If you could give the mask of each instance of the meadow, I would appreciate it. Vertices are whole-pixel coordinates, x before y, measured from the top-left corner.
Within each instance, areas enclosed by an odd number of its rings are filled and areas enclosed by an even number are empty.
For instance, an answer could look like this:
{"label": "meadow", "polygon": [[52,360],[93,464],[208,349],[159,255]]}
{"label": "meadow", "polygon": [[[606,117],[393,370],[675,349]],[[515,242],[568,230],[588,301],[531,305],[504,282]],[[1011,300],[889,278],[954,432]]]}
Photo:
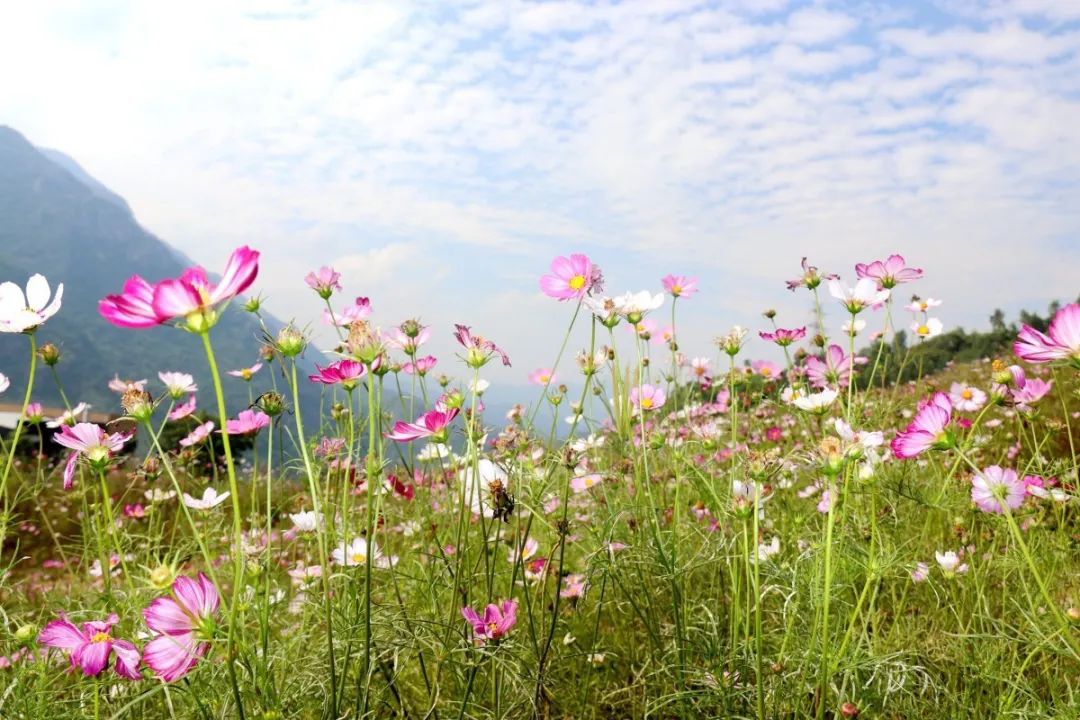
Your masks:
{"label": "meadow", "polygon": [[[505,417],[484,413],[485,367],[512,361],[479,327],[433,328],[392,316],[424,310],[342,299],[339,273],[323,267],[306,277],[340,340],[312,375],[297,372],[298,357],[318,353],[297,325],[265,335],[252,368],[219,368],[214,355],[215,327],[230,301],[259,319],[258,251],[237,248],[215,283],[200,267],[171,279],[132,278],[98,305],[103,320],[135,332],[175,324],[175,342],[202,345],[212,370],[207,378],[164,367],[158,379],[115,381],[120,418],[103,425],[86,422],[74,396],[61,417],[43,417],[34,384],[63,383],[64,358],[37,334],[62,307],[62,292],[41,276],[0,285],[0,343],[23,343],[32,361],[16,427],[3,438],[0,483],[0,718],[251,718],[1076,718],[1080,712],[1080,567],[1076,488],[1080,409],[1080,304],[1061,306],[1045,331],[1024,325],[1007,353],[922,374],[922,344],[944,332],[933,299],[910,298],[924,272],[897,255],[856,266],[842,278],[804,262],[785,290],[800,294],[816,321],[792,328],[773,312],[718,331],[709,357],[686,357],[680,347],[705,343],[678,335],[678,308],[700,300],[696,279],[668,274],[654,290],[608,295],[599,266],[581,254],[555,258],[537,290],[566,309],[566,335],[549,367],[525,370],[536,389]],[[424,351],[432,332],[455,334],[458,353],[437,359]],[[322,415],[305,426],[300,387],[321,386]],[[252,383],[251,407],[225,407],[225,381]],[[881,349],[901,329],[913,340],[899,361]],[[569,343],[574,326],[589,328],[588,347]],[[0,390],[12,396],[16,380],[0,376]]]}

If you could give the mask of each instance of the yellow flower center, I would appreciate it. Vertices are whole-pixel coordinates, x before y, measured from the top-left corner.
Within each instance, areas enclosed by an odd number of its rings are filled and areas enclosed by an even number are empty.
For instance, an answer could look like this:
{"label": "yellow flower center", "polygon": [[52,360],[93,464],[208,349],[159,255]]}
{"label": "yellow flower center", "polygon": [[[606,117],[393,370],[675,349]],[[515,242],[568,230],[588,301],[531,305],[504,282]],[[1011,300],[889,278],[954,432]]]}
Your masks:
{"label": "yellow flower center", "polygon": [[675,295],[679,295],[682,293],[683,289],[681,285],[673,285],[671,289],[672,294]]}
{"label": "yellow flower center", "polygon": [[252,372],[248,369],[243,369],[242,372],[242,376],[244,380],[250,380],[252,376]]}
{"label": "yellow flower center", "polygon": [[640,404],[642,408],[648,409],[653,406],[653,402],[652,398],[646,397],[640,399]]}
{"label": "yellow flower center", "polygon": [[109,640],[109,636],[108,633],[102,632],[96,632],[91,638],[91,642],[95,643],[99,643],[104,642]]}
{"label": "yellow flower center", "polygon": [[586,282],[586,278],[582,275],[574,275],[568,282],[569,287],[574,290],[581,290],[585,286]]}
{"label": "yellow flower center", "polygon": [[770,375],[771,373],[771,368],[767,367],[763,367],[762,369],[761,367],[761,374],[766,377]]}
{"label": "yellow flower center", "polygon": [[362,564],[366,562],[366,553],[362,552],[356,552],[351,554],[350,558],[353,564]]}
{"label": "yellow flower center", "polygon": [[972,399],[973,395],[972,391],[969,389],[964,389],[961,394],[962,398],[969,400]]}
{"label": "yellow flower center", "polygon": [[493,622],[487,624],[487,629],[489,634],[493,634],[497,632],[498,624]]}
{"label": "yellow flower center", "polygon": [[931,332],[927,325],[922,325],[917,328],[917,334],[922,335],[927,335]]}
{"label": "yellow flower center", "polygon": [[546,374],[541,374],[539,377],[540,382],[547,384],[550,380],[550,376]]}

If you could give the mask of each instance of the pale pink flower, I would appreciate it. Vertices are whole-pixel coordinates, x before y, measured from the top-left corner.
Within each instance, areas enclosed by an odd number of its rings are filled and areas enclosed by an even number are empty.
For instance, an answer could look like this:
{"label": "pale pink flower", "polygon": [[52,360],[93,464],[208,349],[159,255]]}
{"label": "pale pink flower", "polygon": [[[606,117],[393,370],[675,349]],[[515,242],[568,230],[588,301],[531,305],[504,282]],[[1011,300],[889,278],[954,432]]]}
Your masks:
{"label": "pale pink flower", "polygon": [[830,280],[829,289],[831,295],[842,303],[852,315],[857,314],[867,307],[878,305],[884,302],[890,296],[890,290],[878,288],[874,280],[867,278],[859,279],[854,287],[846,287],[837,280]]}
{"label": "pale pink flower", "polygon": [[119,394],[123,394],[131,390],[144,391],[148,381],[145,379],[136,381],[134,380],[122,380],[115,374],[113,379],[109,381],[108,386],[110,390]]}
{"label": "pale pink flower", "polygon": [[594,266],[585,254],[573,254],[568,257],[556,257],[550,264],[551,274],[542,276],[540,280],[540,288],[548,296],[562,301],[572,299],[580,299],[587,295],[599,277],[599,269]]}
{"label": "pale pink flower", "polygon": [[1036,364],[1048,363],[1057,360],[1069,360],[1080,369],[1080,304],[1073,303],[1065,306],[1058,310],[1050,324],[1047,335],[1027,325],[1023,326],[1014,344],[1014,354],[1025,361]]}
{"label": "pale pink flower", "polygon": [[186,418],[196,411],[196,395],[190,395],[186,402],[176,406],[168,415],[168,420],[173,421],[177,421]]}
{"label": "pale pink flower", "polygon": [[927,313],[930,309],[941,305],[943,301],[931,298],[921,299],[917,298],[911,301],[906,307],[906,309],[913,313]]}
{"label": "pale pink flower", "polygon": [[670,274],[663,277],[661,280],[664,290],[676,298],[681,297],[689,298],[698,292],[697,283],[697,278]]}
{"label": "pale pink flower", "polygon": [[1023,502],[1026,493],[1025,484],[1019,478],[1015,470],[1002,468],[995,465],[986,468],[972,478],[972,485],[971,496],[973,501],[983,512],[1003,514],[1004,510],[1002,503],[1011,509],[1018,509]]}
{"label": "pale pink flower", "polygon": [[99,470],[104,468],[115,453],[119,452],[134,433],[118,433],[108,434],[100,426],[90,423],[78,423],[73,426],[65,425],[61,426],[61,431],[53,436],[53,440],[59,444],[72,450],[68,458],[64,472],[64,490],[72,489],[76,464],[80,456],[85,457],[92,467]]}
{"label": "pale pink flower", "polygon": [[347,306],[340,314],[335,313],[328,309],[323,310],[323,319],[326,324],[341,327],[345,327],[350,325],[357,320],[362,320],[370,316],[372,310],[370,302],[367,297],[357,297],[353,305]]}
{"label": "pale pink flower", "polygon": [[559,593],[562,598],[575,599],[583,597],[586,589],[586,579],[584,575],[580,574],[570,574],[563,579],[563,586]]}
{"label": "pale pink flower", "polygon": [[879,288],[890,289],[899,284],[916,280],[923,276],[923,270],[918,268],[911,268],[906,266],[906,262],[903,256],[894,253],[884,261],[874,261],[868,264],[856,264],[855,268],[857,277],[873,279]]}
{"label": "pale pink flower", "polygon": [[407,374],[416,374],[423,377],[437,365],[437,359],[433,356],[429,356],[418,358],[414,361],[407,362],[402,366],[402,370]]}
{"label": "pale pink flower", "polygon": [[199,573],[197,580],[182,575],[173,582],[171,597],[157,597],[143,612],[146,623],[158,635],[145,646],[143,659],[157,677],[167,682],[172,682],[185,676],[207,652],[213,632],[214,619],[219,607],[220,599],[217,589],[205,574]]}
{"label": "pale pink flower", "polygon": [[583,475],[577,476],[571,479],[570,484],[571,489],[576,493],[584,492],[598,485],[602,484],[603,480],[603,476],[595,472]]}
{"label": "pale pink flower", "polygon": [[557,382],[557,376],[552,369],[542,368],[533,371],[528,376],[529,383],[536,385],[546,386]]}
{"label": "pale pink flower", "polygon": [[807,258],[803,257],[801,263],[803,274],[794,280],[786,281],[787,289],[793,291],[800,287],[804,287],[812,291],[819,286],[823,280],[838,280],[840,276],[834,273],[820,273],[817,267],[808,264]]}
{"label": "pale pink flower", "polygon": [[751,363],[751,368],[752,372],[766,380],[773,380],[779,378],[782,373],[782,368],[775,362],[768,360],[756,360]]}
{"label": "pale pink flower", "polygon": [[973,412],[977,411],[983,407],[986,401],[987,397],[986,393],[976,387],[961,383],[953,382],[950,387],[949,398],[954,409],[964,412]]}
{"label": "pale pink flower", "polygon": [[227,371],[227,374],[231,376],[243,379],[245,381],[250,381],[252,378],[263,366],[263,362],[256,362],[255,364],[247,368]]}
{"label": "pale pink flower", "polygon": [[270,417],[261,411],[248,409],[250,410],[241,411],[236,419],[228,419],[226,425],[226,433],[230,435],[253,435],[270,424]]}
{"label": "pale pink flower", "polygon": [[176,372],[159,372],[158,376],[161,381],[166,387],[168,393],[174,400],[179,399],[182,395],[194,393],[198,391],[198,387],[192,375],[186,373]]}
{"label": "pale pink flower", "polygon": [[179,441],[180,446],[188,447],[202,442],[208,438],[215,427],[214,421],[208,421],[198,426],[185,437]]}
{"label": "pale pink flower", "polygon": [[341,275],[332,268],[327,266],[323,266],[317,271],[309,272],[305,279],[309,287],[316,291],[319,296],[325,300],[330,298],[335,290],[341,290],[340,279]]}
{"label": "pale pink flower", "polygon": [[845,354],[844,350],[838,344],[832,344],[824,351],[824,360],[812,355],[807,356],[805,362],[806,375],[809,382],[817,388],[834,387],[847,387],[852,369],[852,358]]}
{"label": "pale pink flower", "polygon": [[915,568],[911,573],[911,578],[913,582],[920,583],[929,578],[929,566],[924,562],[918,562],[915,567]]}
{"label": "pale pink flower", "polygon": [[642,384],[641,386],[632,388],[630,394],[630,401],[632,406],[639,411],[650,411],[660,408],[666,402],[666,394],[662,388],[648,384]]}

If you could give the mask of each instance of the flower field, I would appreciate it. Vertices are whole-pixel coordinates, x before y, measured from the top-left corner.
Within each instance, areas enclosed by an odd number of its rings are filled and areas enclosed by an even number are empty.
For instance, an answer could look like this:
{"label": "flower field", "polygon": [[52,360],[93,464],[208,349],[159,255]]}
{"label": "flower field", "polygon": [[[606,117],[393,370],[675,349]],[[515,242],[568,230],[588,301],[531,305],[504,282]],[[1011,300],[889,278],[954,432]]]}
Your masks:
{"label": "flower field", "polygon": [[[63,382],[64,364],[56,345],[38,341],[64,298],[42,275],[0,285],[0,342],[23,345],[31,359],[29,379],[0,376],[0,392],[21,409],[0,453],[0,717],[5,718],[751,718],[1073,718],[1080,714],[1080,536],[1077,448],[1080,443],[1080,304],[1062,305],[1044,330],[1024,324],[1007,353],[923,374],[923,347],[943,332],[937,300],[913,296],[924,273],[897,254],[836,274],[804,262],[787,289],[804,299],[813,323],[792,328],[772,311],[733,328],[718,328],[709,353],[691,358],[682,348],[710,348],[709,339],[680,336],[678,309],[708,293],[693,277],[665,275],[654,290],[607,295],[612,280],[585,254],[554,258],[537,289],[566,310],[565,339],[547,367],[519,369],[536,389],[505,416],[485,411],[485,368],[512,362],[499,343],[464,324],[442,329],[399,318],[424,308],[383,308],[363,297],[342,306],[340,274],[326,266],[305,277],[338,341],[322,354],[298,325],[265,333],[247,369],[218,368],[214,330],[227,307],[263,318],[256,292],[260,253],[245,246],[234,251],[216,282],[200,267],[168,280],[133,277],[99,302],[101,320],[130,330],[175,325],[175,341],[202,347],[211,372],[205,378],[167,367],[153,381],[114,379],[117,419],[93,424],[75,396],[57,416],[35,403],[35,385]],[[253,389],[251,406],[226,407],[224,382],[247,382]],[[436,359],[425,347],[434,332],[456,338],[457,353]],[[321,417],[299,406],[305,384],[322,392]],[[900,330],[913,339],[899,360],[884,350]],[[569,343],[574,327],[588,329],[588,346]],[[319,358],[315,373],[297,370],[304,355]]]}

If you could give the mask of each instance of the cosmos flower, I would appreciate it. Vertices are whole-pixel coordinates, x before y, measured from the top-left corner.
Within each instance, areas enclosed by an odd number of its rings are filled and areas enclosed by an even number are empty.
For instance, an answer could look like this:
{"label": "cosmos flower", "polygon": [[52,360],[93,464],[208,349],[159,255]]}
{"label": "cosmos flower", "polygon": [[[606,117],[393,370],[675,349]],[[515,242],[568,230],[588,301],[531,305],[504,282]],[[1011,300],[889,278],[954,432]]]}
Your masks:
{"label": "cosmos flower", "polygon": [[698,292],[697,283],[697,278],[669,274],[663,277],[661,281],[664,290],[676,298],[681,297],[689,298]]}
{"label": "cosmos flower", "polygon": [[924,562],[918,562],[911,573],[911,578],[913,582],[919,583],[925,581],[929,576],[929,566]]}
{"label": "cosmos flower", "polygon": [[317,271],[309,272],[305,277],[305,281],[308,286],[317,292],[320,297],[325,300],[329,299],[332,295],[335,289],[340,291],[342,288],[340,284],[341,275],[331,267],[323,266]]}
{"label": "cosmos flower", "polygon": [[812,355],[807,356],[805,360],[805,368],[807,379],[811,385],[819,388],[847,386],[852,369],[852,358],[845,353],[842,347],[836,344],[832,344],[824,351],[824,360]]}
{"label": "cosmos flower", "polygon": [[465,360],[469,366],[474,368],[483,367],[495,354],[500,357],[504,366],[511,366],[510,360],[506,353],[493,342],[478,335],[473,335],[469,327],[456,323],[454,336],[461,345],[466,349],[467,353]]}
{"label": "cosmos flower", "polygon": [[949,394],[950,401],[954,409],[964,412],[973,412],[977,411],[983,407],[987,399],[986,393],[975,387],[963,383],[953,382],[950,387]]}
{"label": "cosmos flower", "polygon": [[951,577],[964,574],[968,571],[968,564],[960,562],[960,558],[955,551],[940,552],[936,551],[935,558],[940,568],[947,577]]}
{"label": "cosmos flower", "polygon": [[58,285],[54,297],[46,277],[35,273],[29,279],[26,285],[25,294],[19,286],[10,281],[0,284],[0,332],[11,333],[32,332],[60,310],[63,293],[63,283]]}
{"label": "cosmos flower", "polygon": [[335,313],[328,309],[323,310],[323,319],[326,324],[339,327],[346,327],[351,325],[356,321],[365,319],[371,314],[372,310],[370,302],[367,297],[358,297],[352,305],[346,307],[340,314]]}
{"label": "cosmos flower", "polygon": [[695,357],[690,360],[690,366],[692,374],[696,377],[701,378],[705,377],[708,374],[710,362],[710,358],[700,357]]}
{"label": "cosmos flower", "polygon": [[875,281],[879,289],[890,289],[899,284],[916,280],[923,276],[923,269],[907,267],[904,257],[898,254],[893,254],[884,261],[874,261],[868,264],[856,264],[855,268],[858,279],[867,278]]}
{"label": "cosmos flower", "polygon": [[642,384],[641,386],[632,388],[630,392],[630,401],[632,406],[639,411],[648,411],[655,410],[663,406],[666,400],[666,394],[662,388],[648,384]]}
{"label": "cosmos flower", "polygon": [[79,457],[85,457],[95,470],[103,470],[115,453],[120,451],[125,443],[132,437],[134,433],[119,433],[107,434],[100,426],[90,423],[78,423],[73,426],[61,425],[61,431],[53,436],[53,440],[59,444],[72,450],[68,458],[64,472],[64,490],[72,489],[75,469]]}
{"label": "cosmos flower", "polygon": [[186,318],[190,329],[201,331],[209,329],[217,320],[216,306],[231,299],[249,287],[257,277],[259,253],[244,245],[232,252],[219,283],[211,283],[205,270],[200,267],[188,268],[179,278],[163,280],[156,285],[151,285],[137,275],[130,277],[120,295],[108,295],[99,302],[99,313],[116,326],[131,328],[148,328],[178,318]]}
{"label": "cosmos flower", "polygon": [[145,646],[143,659],[159,679],[172,682],[185,676],[207,652],[213,637],[220,598],[217,589],[205,574],[199,573],[197,580],[182,575],[173,582],[171,596],[158,597],[142,612],[149,628],[159,634]]}
{"label": "cosmos flower", "polygon": [[108,389],[121,395],[131,391],[144,391],[148,381],[144,379],[136,381],[134,380],[125,380],[121,379],[115,374],[113,379],[108,382]]}
{"label": "cosmos flower", "polygon": [[247,368],[227,371],[227,374],[231,376],[240,378],[246,381],[250,381],[252,378],[263,366],[263,362],[256,362],[255,364]]}
{"label": "cosmos flower", "polygon": [[1080,304],[1073,303],[1060,308],[1049,325],[1048,332],[1044,334],[1028,325],[1023,326],[1013,346],[1014,354],[1021,359],[1034,364],[1048,363],[1058,360],[1067,360],[1080,369]]}
{"label": "cosmos flower", "polygon": [[1011,397],[1018,407],[1023,410],[1030,410],[1032,405],[1046,396],[1051,390],[1053,385],[1053,381],[1045,381],[1038,378],[1025,379],[1025,381],[1013,389]]}
{"label": "cosmos flower", "polygon": [[10,386],[10,381],[8,377],[0,373],[0,394],[7,390]]}
{"label": "cosmos flower", "polygon": [[830,280],[829,289],[831,295],[842,303],[853,316],[866,308],[882,303],[890,296],[890,290],[878,288],[874,280],[867,278],[859,279],[854,287],[846,287],[838,280]]}
{"label": "cosmos flower", "polygon": [[584,596],[586,587],[586,579],[584,575],[580,574],[570,574],[563,578],[563,586],[560,590],[560,597],[568,599],[577,599]]}
{"label": "cosmos flower", "polygon": [[573,299],[583,299],[599,280],[599,269],[593,265],[587,256],[583,254],[573,254],[568,257],[559,256],[553,259],[550,266],[551,274],[542,276],[540,280],[540,288],[547,296],[563,301]]}
{"label": "cosmos flower", "polygon": [[914,298],[906,307],[906,309],[913,313],[927,313],[930,309],[941,305],[942,301],[937,299],[929,298],[922,299],[918,298]]}
{"label": "cosmos flower", "polygon": [[201,498],[197,499],[187,493],[183,493],[182,500],[187,507],[198,510],[208,510],[216,507],[228,499],[231,493],[228,491],[220,494],[212,487],[205,488]]}
{"label": "cosmos flower", "polygon": [[366,374],[365,364],[349,359],[344,359],[333,363],[324,369],[316,364],[317,374],[308,375],[310,381],[327,385],[340,384],[347,391],[355,388],[357,384]]}
{"label": "cosmos flower", "polygon": [[971,496],[974,503],[984,512],[999,514],[1004,512],[1003,504],[1011,509],[1017,509],[1022,504],[1026,494],[1025,483],[1020,480],[1015,470],[1002,468],[994,465],[983,469],[981,473],[975,475],[972,479],[972,485]]}
{"label": "cosmos flower", "polygon": [[775,362],[768,360],[756,360],[751,363],[751,368],[752,372],[766,380],[770,380],[778,378],[782,373],[782,368]]}
{"label": "cosmos flower", "polygon": [[60,613],[60,619],[49,622],[38,635],[38,643],[45,646],[60,649],[67,653],[72,667],[80,669],[85,676],[97,676],[108,667],[111,656],[116,655],[115,671],[119,676],[132,680],[142,679],[139,671],[140,653],[131,642],[111,637],[111,629],[120,620],[114,612],[104,621],[86,621],[80,629],[69,621],[64,613]]}
{"label": "cosmos flower", "polygon": [[915,417],[905,430],[898,433],[891,443],[891,448],[895,457],[902,459],[912,458],[931,448],[943,448],[952,446],[956,442],[948,428],[951,420],[952,406],[951,402],[946,394],[938,392],[934,394],[930,400],[921,405]]}
{"label": "cosmos flower", "polygon": [[270,417],[261,411],[248,409],[240,412],[236,419],[228,419],[226,423],[226,433],[230,435],[251,435],[255,434],[270,424]]}
{"label": "cosmos flower", "polygon": [[182,395],[198,392],[198,387],[192,375],[178,372],[159,372],[158,376],[161,381],[166,387],[169,394],[174,400],[179,399]]}
{"label": "cosmos flower", "polygon": [[318,514],[313,511],[302,511],[288,516],[293,521],[294,529],[298,532],[312,532],[316,530],[320,523],[320,518]]}
{"label": "cosmos flower", "polygon": [[653,294],[646,290],[635,293],[626,293],[616,299],[620,314],[632,324],[638,323],[645,314],[657,309],[663,305],[665,296],[661,293]]}
{"label": "cosmos flower", "polygon": [[597,473],[591,473],[577,476],[571,479],[570,484],[571,489],[576,493],[584,492],[591,488],[603,483],[603,476]]}
{"label": "cosmos flower", "polygon": [[801,263],[803,274],[794,280],[786,281],[787,289],[793,291],[800,287],[804,287],[812,291],[819,286],[823,280],[839,280],[839,275],[832,273],[820,273],[817,267],[809,265],[806,257],[803,257]]}
{"label": "cosmos flower", "polygon": [[785,329],[779,328],[772,332],[760,331],[759,336],[763,339],[769,342],[773,342],[780,347],[786,347],[806,336],[806,327],[794,329]]}
{"label": "cosmos flower", "polygon": [[913,322],[910,326],[911,331],[920,341],[932,338],[941,334],[943,327],[941,321],[935,318],[928,318],[921,322]]}
{"label": "cosmos flower", "polygon": [[366,565],[370,557],[373,561],[373,567],[382,568],[388,568],[396,564],[398,557],[388,557],[382,554],[377,545],[373,542],[370,548],[365,538],[358,537],[347,543],[344,542],[332,551],[332,558],[335,563],[348,567]]}
{"label": "cosmos flower", "polygon": [[556,383],[557,377],[553,370],[545,368],[535,370],[527,376],[530,383],[543,386]]}
{"label": "cosmos flower", "polygon": [[399,349],[410,357],[416,354],[420,346],[427,342],[432,334],[430,328],[421,326],[415,321],[407,321],[396,329],[394,334],[388,341],[389,345]]}
{"label": "cosmos flower", "polygon": [[824,415],[830,406],[834,403],[838,396],[837,391],[830,388],[826,388],[816,393],[795,397],[790,401],[798,408],[813,414]]}
{"label": "cosmos flower", "polygon": [[402,366],[402,370],[407,374],[416,374],[423,377],[437,365],[437,359],[433,356],[429,356],[417,358],[413,361],[407,362]]}
{"label": "cosmos flower", "polygon": [[449,438],[449,426],[460,412],[460,407],[451,407],[446,404],[445,396],[436,402],[434,409],[424,413],[413,423],[398,421],[394,426],[391,432],[385,433],[383,437],[400,442],[409,442],[422,438],[428,438],[437,443],[445,443]]}
{"label": "cosmos flower", "polygon": [[464,619],[472,626],[475,642],[481,645],[489,641],[497,642],[515,626],[516,622],[517,601],[511,600],[504,600],[501,604],[497,605],[493,603],[486,606],[482,618],[474,609],[464,606],[460,611]]}
{"label": "cosmos flower", "polygon": [[179,441],[179,444],[184,447],[188,447],[202,442],[207,439],[215,428],[215,423],[212,421],[207,421],[194,429],[184,438]]}
{"label": "cosmos flower", "polygon": [[168,415],[168,420],[175,422],[185,418],[193,414],[197,408],[196,395],[190,395],[187,401],[175,407]]}

